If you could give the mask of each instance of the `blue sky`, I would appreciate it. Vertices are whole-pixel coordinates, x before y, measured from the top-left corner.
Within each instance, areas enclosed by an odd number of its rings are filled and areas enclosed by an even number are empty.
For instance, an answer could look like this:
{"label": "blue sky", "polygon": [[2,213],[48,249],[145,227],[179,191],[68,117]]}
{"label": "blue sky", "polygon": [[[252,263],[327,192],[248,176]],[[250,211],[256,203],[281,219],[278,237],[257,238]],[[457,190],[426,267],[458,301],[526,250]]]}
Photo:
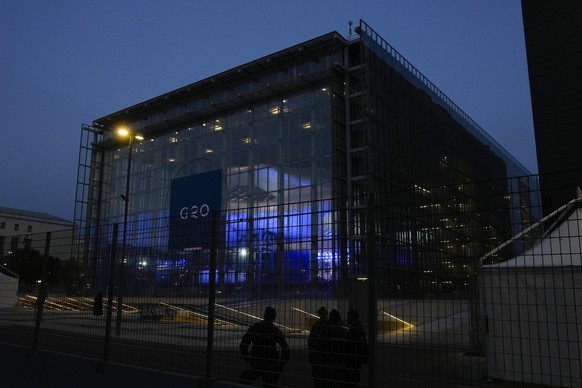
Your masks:
{"label": "blue sky", "polygon": [[520,0],[470,0],[296,1],[228,0],[107,1],[62,0],[49,1],[3,0],[0,7],[0,206],[45,212],[68,219],[73,219],[81,125],[140,102],[325,33],[336,31],[347,37],[349,20],[363,19],[532,172],[537,172],[533,126]]}

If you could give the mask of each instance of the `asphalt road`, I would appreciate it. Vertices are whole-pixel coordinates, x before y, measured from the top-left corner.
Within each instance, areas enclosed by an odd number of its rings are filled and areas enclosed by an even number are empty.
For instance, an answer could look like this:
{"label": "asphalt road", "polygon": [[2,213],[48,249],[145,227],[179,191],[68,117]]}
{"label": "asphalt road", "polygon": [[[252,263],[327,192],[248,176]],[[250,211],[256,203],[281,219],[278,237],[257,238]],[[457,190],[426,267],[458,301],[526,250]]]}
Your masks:
{"label": "asphalt road", "polygon": [[[103,361],[120,363],[138,367],[193,376],[206,376],[223,381],[236,382],[245,365],[238,352],[238,343],[247,326],[225,326],[215,330],[211,364],[207,364],[207,347],[206,326],[202,323],[184,323],[144,320],[136,316],[125,317],[120,335],[116,335],[113,327],[108,348],[105,347],[104,335],[106,323],[105,318],[93,319],[90,314],[55,314],[47,313],[37,334],[36,349],[74,355],[95,360],[96,365],[105,365]],[[421,341],[406,344],[378,341],[376,351],[376,387],[524,387],[518,383],[461,380],[458,376],[458,367],[462,353],[456,346],[439,346]],[[307,388],[312,386],[311,368],[307,360],[306,332],[288,333],[287,338],[291,348],[291,358],[280,378],[279,385],[283,387],[298,387]],[[34,321],[30,313],[18,314],[8,311],[0,311],[0,342],[33,348],[34,340]],[[361,387],[369,386],[369,366],[363,368]]]}

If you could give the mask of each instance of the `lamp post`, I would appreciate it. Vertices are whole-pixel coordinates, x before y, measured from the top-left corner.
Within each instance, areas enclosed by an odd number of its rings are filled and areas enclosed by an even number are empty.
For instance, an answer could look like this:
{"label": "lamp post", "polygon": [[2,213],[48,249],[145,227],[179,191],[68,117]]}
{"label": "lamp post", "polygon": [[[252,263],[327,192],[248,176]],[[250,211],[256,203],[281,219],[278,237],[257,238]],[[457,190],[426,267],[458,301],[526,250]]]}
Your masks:
{"label": "lamp post", "polygon": [[123,137],[128,137],[129,141],[125,190],[125,194],[122,194],[121,197],[124,202],[124,209],[123,228],[120,265],[119,272],[119,286],[117,306],[116,325],[116,335],[120,335],[121,329],[123,298],[125,283],[125,262],[128,220],[130,182],[131,174],[131,167],[134,139],[139,140],[143,140],[143,137],[135,134],[126,128],[122,128],[117,131],[117,134]]}

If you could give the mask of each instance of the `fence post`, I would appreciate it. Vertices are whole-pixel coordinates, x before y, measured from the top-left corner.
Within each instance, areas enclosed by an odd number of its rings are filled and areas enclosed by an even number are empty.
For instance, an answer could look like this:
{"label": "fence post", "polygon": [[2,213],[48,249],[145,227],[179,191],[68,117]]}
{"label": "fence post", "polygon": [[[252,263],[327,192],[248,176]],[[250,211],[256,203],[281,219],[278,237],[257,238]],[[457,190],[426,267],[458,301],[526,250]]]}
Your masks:
{"label": "fence post", "polygon": [[119,224],[116,222],[113,226],[112,239],[112,245],[110,255],[110,263],[107,294],[107,305],[106,322],[103,355],[102,361],[98,364],[97,369],[98,372],[103,372],[109,356],[111,332],[113,309],[114,287],[114,278],[116,263],[116,255]]}
{"label": "fence post", "polygon": [[48,269],[48,259],[50,250],[51,236],[51,232],[47,232],[45,240],[45,244],[44,253],[41,259],[42,260],[41,267],[41,282],[37,299],[35,307],[35,328],[33,336],[33,341],[31,349],[31,352],[35,350],[37,345],[39,332],[42,319],[43,315],[44,303],[46,296],[47,292],[46,287],[46,280]]}
{"label": "fence post", "polygon": [[376,381],[375,377],[376,371],[376,354],[377,316],[376,287],[376,269],[375,246],[376,242],[375,219],[375,193],[371,192],[368,198],[368,210],[367,225],[368,233],[367,237],[368,269],[368,288],[369,334],[368,332],[369,350],[368,379],[368,386],[372,388],[376,388]]}
{"label": "fence post", "polygon": [[212,212],[210,244],[209,282],[208,314],[208,325],[207,329],[208,333],[207,340],[206,365],[206,378],[211,380],[212,372],[212,359],[214,335],[215,309],[216,280],[217,258],[217,239],[219,218],[219,214],[216,210]]}

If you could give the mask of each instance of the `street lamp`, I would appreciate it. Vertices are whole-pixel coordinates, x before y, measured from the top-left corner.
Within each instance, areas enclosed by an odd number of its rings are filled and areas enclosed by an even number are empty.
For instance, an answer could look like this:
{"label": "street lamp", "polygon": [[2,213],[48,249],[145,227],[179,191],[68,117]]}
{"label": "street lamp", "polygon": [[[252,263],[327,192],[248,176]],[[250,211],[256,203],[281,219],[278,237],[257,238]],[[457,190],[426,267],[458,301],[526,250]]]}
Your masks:
{"label": "street lamp", "polygon": [[126,128],[120,128],[117,132],[118,136],[129,138],[127,169],[126,177],[125,194],[120,195],[124,203],[123,233],[122,237],[121,256],[119,274],[119,286],[116,321],[116,335],[119,335],[121,331],[122,307],[125,282],[125,262],[128,220],[129,199],[130,199],[129,193],[130,189],[131,167],[133,148],[133,144],[134,140],[144,140],[143,136],[138,135]]}

